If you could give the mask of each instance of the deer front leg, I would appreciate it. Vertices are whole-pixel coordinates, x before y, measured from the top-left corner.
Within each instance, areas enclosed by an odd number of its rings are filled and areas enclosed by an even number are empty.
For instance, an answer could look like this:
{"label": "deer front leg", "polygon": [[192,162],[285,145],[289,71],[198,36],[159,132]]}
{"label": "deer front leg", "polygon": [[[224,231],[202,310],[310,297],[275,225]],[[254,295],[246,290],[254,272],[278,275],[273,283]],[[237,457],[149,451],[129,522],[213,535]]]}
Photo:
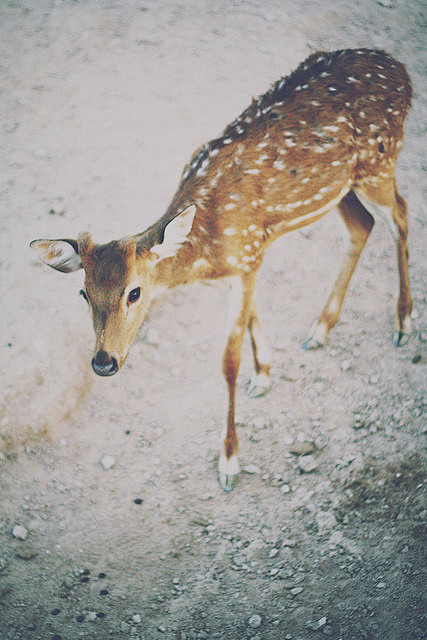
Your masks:
{"label": "deer front leg", "polygon": [[270,386],[270,374],[271,352],[269,347],[262,332],[258,317],[254,300],[253,299],[248,325],[248,329],[250,336],[254,362],[254,371],[246,389],[246,393],[249,397],[254,398],[264,395],[268,390]]}
{"label": "deer front leg", "polygon": [[243,337],[249,320],[256,273],[252,273],[242,279],[238,278],[233,282],[231,291],[227,341],[223,357],[223,372],[228,388],[228,404],[227,421],[219,461],[219,482],[224,491],[232,491],[239,469],[239,464],[237,455],[238,445],[238,439],[235,426],[235,400],[236,382],[240,366]]}

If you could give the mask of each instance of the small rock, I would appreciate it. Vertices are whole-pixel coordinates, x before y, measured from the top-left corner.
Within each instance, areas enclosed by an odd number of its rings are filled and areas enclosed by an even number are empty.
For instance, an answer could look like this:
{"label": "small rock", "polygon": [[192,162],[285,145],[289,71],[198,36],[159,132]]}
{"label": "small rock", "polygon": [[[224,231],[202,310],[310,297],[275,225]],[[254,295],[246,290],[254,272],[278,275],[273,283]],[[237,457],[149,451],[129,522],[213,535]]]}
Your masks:
{"label": "small rock", "polygon": [[270,550],[269,554],[269,558],[273,558],[277,556],[279,554],[279,550],[276,548],[274,548]]}
{"label": "small rock", "polygon": [[283,494],[285,494],[290,493],[291,489],[291,487],[287,484],[283,484],[280,488],[280,492]]}
{"label": "small rock", "polygon": [[416,354],[411,360],[412,363],[414,364],[418,364],[422,359],[422,358],[421,354]]}
{"label": "small rock", "polygon": [[307,455],[307,456],[300,458],[298,465],[299,469],[304,473],[310,473],[316,470],[319,466],[317,462],[312,455]]}
{"label": "small rock", "polygon": [[262,620],[261,616],[257,615],[259,614],[255,614],[253,615],[252,615],[248,622],[249,622],[249,626],[250,626],[253,628],[257,628],[261,626]]}
{"label": "small rock", "polygon": [[96,612],[90,611],[87,614],[87,619],[90,621],[95,621],[97,617]]}
{"label": "small rock", "polygon": [[378,376],[374,375],[372,375],[371,377],[370,375],[369,382],[370,384],[374,385],[378,384],[379,379]]}
{"label": "small rock", "polygon": [[28,535],[28,531],[24,526],[20,525],[15,525],[13,529],[12,534],[15,538],[17,538],[21,540],[25,540],[26,539]]}
{"label": "small rock", "polygon": [[296,541],[292,539],[284,539],[282,542],[282,546],[284,547],[293,548],[296,546]]}
{"label": "small rock", "polygon": [[317,628],[319,629],[323,628],[326,624],[327,622],[327,618],[325,617],[323,617],[317,621]]}
{"label": "small rock", "polygon": [[297,596],[298,595],[303,591],[303,587],[295,587],[291,589],[290,592],[293,596]]}
{"label": "small rock", "polygon": [[137,624],[141,623],[142,619],[140,615],[138,614],[136,614],[132,616],[132,621]]}
{"label": "small rock", "polygon": [[248,474],[259,474],[261,471],[258,466],[257,466],[254,464],[250,464],[242,468],[242,471]]}
{"label": "small rock", "polygon": [[116,459],[112,455],[106,454],[101,458],[100,463],[104,470],[108,470],[113,467],[116,463]]}
{"label": "small rock", "polygon": [[381,589],[385,588],[386,587],[386,583],[382,582],[379,582],[376,586],[376,588]]}
{"label": "small rock", "polygon": [[334,532],[331,536],[328,543],[329,545],[334,546],[341,545],[343,541],[344,537],[343,533],[342,532],[337,530],[338,531],[334,531]]}
{"label": "small rock", "polygon": [[314,452],[314,447],[313,443],[306,441],[302,441],[304,442],[297,442],[292,445],[289,450],[292,454],[300,456],[305,456],[310,454]]}
{"label": "small rock", "polygon": [[159,625],[157,628],[157,630],[161,633],[165,633],[166,631],[166,629],[163,625]]}
{"label": "small rock", "polygon": [[255,416],[251,421],[251,425],[256,429],[263,429],[265,425],[264,417],[262,416]]}
{"label": "small rock", "polygon": [[343,360],[341,364],[341,370],[344,372],[348,370],[351,366],[351,362],[348,360]]}

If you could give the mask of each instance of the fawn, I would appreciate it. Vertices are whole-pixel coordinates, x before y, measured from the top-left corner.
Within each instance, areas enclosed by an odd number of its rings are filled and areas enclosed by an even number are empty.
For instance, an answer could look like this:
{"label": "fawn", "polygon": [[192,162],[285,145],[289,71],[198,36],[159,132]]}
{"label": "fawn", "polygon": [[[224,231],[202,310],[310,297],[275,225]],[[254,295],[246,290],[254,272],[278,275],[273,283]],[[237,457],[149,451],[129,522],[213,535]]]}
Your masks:
{"label": "fawn", "polygon": [[382,51],[361,49],[312,54],[291,76],[282,78],[266,93],[256,100],[217,137],[196,151],[183,172],[179,187],[166,213],[144,232],[102,245],[94,244],[89,233],[80,234],[77,240],[35,240],[30,245],[48,265],[62,272],[85,270],[85,289],[81,291],[90,306],[96,339],[92,368],[100,376],[114,375],[124,363],[128,350],[148,311],[153,296],[161,290],[204,279],[229,278],[232,285],[227,339],[222,368],[228,388],[228,414],[219,461],[219,480],[223,490],[230,491],[239,470],[234,416],[236,383],[244,333],[248,328],[253,351],[254,373],[246,392],[253,398],[263,394],[269,386],[270,354],[259,324],[254,297],[255,280],[266,248],[281,235],[314,222],[336,206],[350,236],[340,270],[324,309],[302,347],[312,350],[323,345],[329,332],[336,323],[350,279],[377,215],[386,219],[396,240],[400,284],[394,345],[403,345],[408,341],[412,303],[408,275],[406,203],[396,190],[395,175],[396,161],[402,142],[404,121],[411,101],[411,83],[403,65]]}

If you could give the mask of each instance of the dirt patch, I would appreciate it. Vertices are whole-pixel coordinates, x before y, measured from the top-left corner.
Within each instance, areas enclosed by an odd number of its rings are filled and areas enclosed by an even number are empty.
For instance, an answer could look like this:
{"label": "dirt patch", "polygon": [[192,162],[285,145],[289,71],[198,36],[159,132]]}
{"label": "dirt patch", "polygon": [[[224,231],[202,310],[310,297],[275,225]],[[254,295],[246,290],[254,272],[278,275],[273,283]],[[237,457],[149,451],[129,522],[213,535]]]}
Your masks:
{"label": "dirt patch", "polygon": [[[308,640],[325,636],[334,640],[421,640],[426,634],[425,577],[425,255],[423,206],[425,85],[422,2],[218,2],[58,2],[25,0],[3,3],[0,16],[4,110],[1,121],[2,158],[1,271],[1,402],[0,635],[6,640],[86,639],[145,640]],[[178,291],[153,308],[120,375],[108,380],[95,379],[89,371],[92,332],[84,301],[79,299],[80,273],[66,277],[37,266],[26,246],[35,237],[74,237],[78,231],[89,230],[99,242],[143,230],[165,211],[182,169],[196,147],[215,136],[257,95],[314,50],[347,47],[382,47],[406,63],[414,85],[414,99],[399,164],[399,187],[409,204],[410,248],[414,331],[409,345],[397,350],[391,344],[397,288],[394,246],[383,222],[376,224],[351,285],[340,320],[324,350],[306,353],[299,346],[328,295],[342,247],[333,214],[300,233],[290,234],[273,245],[260,272],[258,299],[265,332],[274,348],[273,386],[267,396],[251,401],[243,393],[251,368],[249,343],[245,347],[237,400],[242,474],[233,493],[221,493],[216,479],[220,433],[224,421],[225,393],[220,367],[225,319],[224,290],[200,285]]]}

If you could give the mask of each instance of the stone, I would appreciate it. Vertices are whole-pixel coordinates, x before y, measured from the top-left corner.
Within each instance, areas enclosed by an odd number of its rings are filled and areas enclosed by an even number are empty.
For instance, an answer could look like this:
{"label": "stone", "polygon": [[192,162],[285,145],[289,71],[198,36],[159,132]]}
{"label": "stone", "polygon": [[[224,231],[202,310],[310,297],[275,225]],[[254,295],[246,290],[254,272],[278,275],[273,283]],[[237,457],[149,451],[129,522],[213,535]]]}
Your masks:
{"label": "stone", "polygon": [[253,628],[257,628],[261,626],[262,620],[261,616],[257,615],[259,614],[253,614],[249,620],[249,626],[251,626]]}
{"label": "stone", "polygon": [[313,443],[306,441],[301,442],[295,442],[289,449],[292,454],[299,456],[305,456],[310,454],[314,452],[314,447]]}
{"label": "stone", "polygon": [[244,473],[251,474],[258,474],[262,471],[254,464],[248,464],[248,465],[242,468],[242,470]]}
{"label": "stone", "polygon": [[116,463],[116,459],[112,455],[106,454],[104,455],[103,455],[100,461],[100,464],[104,470],[108,470],[113,467]]}
{"label": "stone", "polygon": [[12,534],[15,538],[22,540],[26,539],[28,535],[28,530],[22,525],[15,525],[13,529]]}
{"label": "stone", "polygon": [[307,455],[304,457],[300,458],[298,465],[299,469],[304,473],[310,473],[316,470],[319,466],[317,462],[313,456],[311,455]]}
{"label": "stone", "polygon": [[351,362],[348,360],[343,360],[341,364],[341,370],[344,372],[348,370],[351,366]]}

